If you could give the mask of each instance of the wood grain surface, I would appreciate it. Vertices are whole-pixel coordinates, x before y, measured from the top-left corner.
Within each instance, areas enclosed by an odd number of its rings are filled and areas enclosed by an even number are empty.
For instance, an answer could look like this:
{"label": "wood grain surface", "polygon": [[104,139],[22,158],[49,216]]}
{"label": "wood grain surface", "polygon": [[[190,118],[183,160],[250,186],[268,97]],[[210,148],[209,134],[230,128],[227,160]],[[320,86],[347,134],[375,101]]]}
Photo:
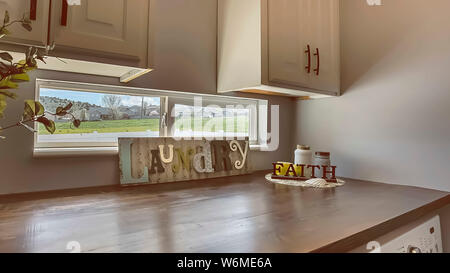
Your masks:
{"label": "wood grain surface", "polygon": [[248,175],[154,185],[131,187],[114,186],[16,195],[0,196],[0,252],[68,252],[65,247],[69,241],[79,241],[82,252],[344,252],[368,242],[383,234],[450,203],[450,195],[445,192],[412,187],[348,180],[345,186],[334,189],[305,189],[272,184],[265,181],[264,176],[269,170]]}

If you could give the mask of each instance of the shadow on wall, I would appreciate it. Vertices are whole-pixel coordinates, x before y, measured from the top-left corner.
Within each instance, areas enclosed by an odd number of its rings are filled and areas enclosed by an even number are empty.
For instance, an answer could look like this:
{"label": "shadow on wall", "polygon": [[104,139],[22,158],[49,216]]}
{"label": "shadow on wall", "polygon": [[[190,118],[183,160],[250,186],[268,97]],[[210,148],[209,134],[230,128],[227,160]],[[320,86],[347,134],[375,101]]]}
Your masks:
{"label": "shadow on wall", "polygon": [[[342,70],[342,94],[352,92],[351,88],[353,84],[363,78],[365,74],[380,63],[383,59],[388,58],[405,37],[412,35],[429,22],[423,13],[433,12],[433,5],[427,5],[423,8],[408,8],[410,5],[423,0],[383,0],[383,6],[371,6],[367,5],[366,1],[356,0],[341,1],[341,54],[343,55],[341,64]],[[385,73],[389,73],[394,67],[385,67]],[[446,0],[437,0],[441,2]],[[388,32],[386,28],[390,28]]]}
{"label": "shadow on wall", "polygon": [[298,102],[296,109],[296,139],[316,149],[330,151],[337,166],[339,176],[398,184],[402,184],[450,191],[448,179],[450,171],[444,164],[450,160],[450,147],[447,142],[450,137],[450,124],[448,120],[450,113],[450,18],[447,13],[450,8],[450,1],[446,0],[425,1],[421,0],[383,0],[383,7],[370,7],[364,1],[356,0],[341,1],[342,41],[342,86],[345,91],[342,97]]}

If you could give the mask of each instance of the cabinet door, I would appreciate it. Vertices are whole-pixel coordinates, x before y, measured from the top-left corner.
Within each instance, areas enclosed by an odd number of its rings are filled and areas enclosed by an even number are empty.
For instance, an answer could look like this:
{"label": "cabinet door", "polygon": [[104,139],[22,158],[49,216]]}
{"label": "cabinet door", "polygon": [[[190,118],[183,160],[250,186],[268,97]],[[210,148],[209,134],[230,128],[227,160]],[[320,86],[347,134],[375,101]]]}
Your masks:
{"label": "cabinet door", "polygon": [[309,17],[308,10],[309,1],[299,0],[268,0],[268,37],[269,81],[273,83],[278,83],[299,86],[304,86],[308,85],[310,78],[305,68],[308,64],[308,56],[305,52],[308,44],[311,44],[310,37]]}
{"label": "cabinet door", "polygon": [[79,5],[63,5],[64,0],[55,0],[53,5],[52,28],[51,37],[56,44],[57,48],[62,46],[69,47],[72,52],[76,52],[78,48],[82,52],[94,52],[97,54],[106,56],[111,55],[112,58],[136,59],[140,65],[145,66],[147,61],[148,13],[148,0],[81,0]]}
{"label": "cabinet door", "polygon": [[[311,7],[310,22],[312,23],[311,42],[313,53],[319,52],[319,56],[313,55],[313,77],[311,79],[310,87],[315,89],[339,92],[340,88],[340,51],[339,28],[339,0],[312,0],[311,3]],[[317,73],[314,69],[320,69]]]}
{"label": "cabinet door", "polygon": [[217,1],[207,0],[150,0],[149,31],[150,35],[149,44],[149,63],[156,68],[149,74],[147,86],[156,89],[209,93],[216,93],[217,45]]}
{"label": "cabinet door", "polygon": [[[277,84],[281,84],[297,88],[304,88],[331,91],[338,91],[339,87],[339,0],[268,0],[268,26],[269,82]],[[305,53],[309,45],[311,54]],[[316,49],[319,49],[319,56],[315,56]],[[310,72],[305,68],[310,64]],[[314,69],[319,69],[318,76]]]}
{"label": "cabinet door", "polygon": [[49,0],[0,0],[0,19],[3,23],[4,16],[6,9],[9,13],[10,17],[10,21],[21,19],[24,14],[28,17],[32,19],[32,26],[33,30],[30,32],[23,28],[20,23],[16,23],[7,28],[12,33],[1,39],[3,40],[32,45],[41,46],[46,45],[47,39],[49,4]]}

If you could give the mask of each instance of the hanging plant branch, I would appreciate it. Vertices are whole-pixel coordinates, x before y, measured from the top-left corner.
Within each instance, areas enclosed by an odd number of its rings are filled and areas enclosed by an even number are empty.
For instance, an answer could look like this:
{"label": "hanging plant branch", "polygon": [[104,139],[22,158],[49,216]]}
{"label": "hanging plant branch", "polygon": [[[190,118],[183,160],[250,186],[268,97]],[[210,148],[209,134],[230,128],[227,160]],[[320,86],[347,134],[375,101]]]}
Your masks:
{"label": "hanging plant branch", "polygon": [[[25,53],[25,59],[15,62],[13,56],[7,52],[0,52],[0,118],[4,116],[4,111],[7,105],[7,99],[17,99],[17,94],[10,90],[19,88],[19,83],[30,80],[28,73],[37,68],[37,61],[45,62],[46,55],[48,51],[53,49],[55,45],[50,45],[43,51],[35,47],[29,47]],[[47,117],[49,116],[58,117],[70,117],[72,124],[77,128],[81,125],[81,121],[74,116],[70,111],[72,107],[72,102],[65,106],[61,106],[57,108],[55,113],[47,112],[42,104],[38,101],[30,100],[26,100],[23,114],[21,120],[14,124],[4,127],[0,127],[0,131],[10,129],[16,127],[23,127],[35,133],[35,129],[25,123],[31,122],[38,122],[44,125],[45,129],[52,134],[55,132],[56,128],[55,122]],[[20,19],[11,21],[9,12],[5,11],[3,23],[0,29],[0,39],[12,33],[8,29],[11,25],[20,23],[22,27],[28,31],[32,31],[31,20],[25,15]],[[0,139],[5,139],[1,135]]]}
{"label": "hanging plant branch", "polygon": [[21,121],[3,128],[1,130],[5,130],[21,126],[33,132],[36,131],[25,123],[30,122],[38,122],[44,125],[47,131],[53,134],[56,129],[55,122],[45,116],[48,115],[55,117],[70,117],[73,125],[77,128],[80,126],[81,122],[80,120],[75,118],[73,114],[69,112],[73,105],[70,103],[64,107],[58,107],[56,113],[52,113],[45,111],[44,106],[39,102],[31,100],[26,100],[25,103],[24,112]]}

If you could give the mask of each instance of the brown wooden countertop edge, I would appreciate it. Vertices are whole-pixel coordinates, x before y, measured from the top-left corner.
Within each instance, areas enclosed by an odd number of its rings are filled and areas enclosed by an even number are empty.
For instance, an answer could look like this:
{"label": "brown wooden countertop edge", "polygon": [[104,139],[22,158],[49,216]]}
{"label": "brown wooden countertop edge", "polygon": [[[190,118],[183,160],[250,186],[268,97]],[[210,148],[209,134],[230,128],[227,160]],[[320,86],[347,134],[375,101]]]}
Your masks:
{"label": "brown wooden countertop edge", "polygon": [[377,225],[362,231],[355,234],[314,250],[310,253],[341,253],[349,251],[365,244],[385,234],[403,226],[445,206],[450,204],[450,194],[429,203],[421,207],[415,209]]}
{"label": "brown wooden countertop edge", "polygon": [[[315,245],[304,250],[316,253],[323,253],[346,252],[365,244],[389,232],[401,227],[445,206],[450,204],[450,193],[441,191],[433,198],[428,198],[418,206],[414,206],[409,210],[402,211],[395,214],[393,213],[384,219],[380,219],[380,223],[374,222],[374,224],[365,229],[354,230],[354,233],[350,233],[338,235],[330,241]],[[237,184],[250,185],[264,180],[263,175],[270,171],[254,171],[253,176],[249,176],[250,180],[249,183],[235,177],[231,177],[208,179],[216,183],[204,183],[204,181],[179,182],[155,185],[147,185],[128,187],[123,187],[119,185],[101,186],[87,188],[69,189],[41,192],[0,195],[0,199],[1,203],[11,203],[24,201],[81,196],[128,191],[147,191],[156,185],[157,188],[149,194],[156,194],[164,192],[168,190],[193,190],[205,187],[207,188],[212,186],[221,184],[228,185]],[[351,182],[365,182],[377,184],[383,184],[374,182],[351,179],[347,179]],[[258,176],[257,180],[254,176]],[[240,176],[245,178],[247,176]]]}

